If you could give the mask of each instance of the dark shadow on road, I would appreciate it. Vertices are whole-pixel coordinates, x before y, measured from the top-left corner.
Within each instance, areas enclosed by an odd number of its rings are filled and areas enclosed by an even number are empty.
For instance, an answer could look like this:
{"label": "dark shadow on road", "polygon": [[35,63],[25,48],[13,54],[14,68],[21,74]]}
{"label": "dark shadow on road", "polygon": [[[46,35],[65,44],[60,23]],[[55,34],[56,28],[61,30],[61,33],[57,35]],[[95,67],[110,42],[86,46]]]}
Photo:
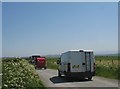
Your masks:
{"label": "dark shadow on road", "polygon": [[66,78],[63,76],[61,77],[55,76],[51,78],[50,77],[50,81],[52,81],[54,83],[62,83],[75,82],[86,82],[91,81],[93,80],[84,79],[72,78]]}

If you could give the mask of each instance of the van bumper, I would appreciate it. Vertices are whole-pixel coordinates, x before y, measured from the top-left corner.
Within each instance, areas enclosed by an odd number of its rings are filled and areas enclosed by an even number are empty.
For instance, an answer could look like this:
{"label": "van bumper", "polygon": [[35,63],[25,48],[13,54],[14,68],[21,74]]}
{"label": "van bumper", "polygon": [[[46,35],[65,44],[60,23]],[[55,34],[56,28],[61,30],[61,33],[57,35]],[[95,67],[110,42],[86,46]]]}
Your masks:
{"label": "van bumper", "polygon": [[91,76],[95,76],[95,72],[65,72],[65,74],[64,72],[65,76],[72,77],[79,77],[83,78]]}

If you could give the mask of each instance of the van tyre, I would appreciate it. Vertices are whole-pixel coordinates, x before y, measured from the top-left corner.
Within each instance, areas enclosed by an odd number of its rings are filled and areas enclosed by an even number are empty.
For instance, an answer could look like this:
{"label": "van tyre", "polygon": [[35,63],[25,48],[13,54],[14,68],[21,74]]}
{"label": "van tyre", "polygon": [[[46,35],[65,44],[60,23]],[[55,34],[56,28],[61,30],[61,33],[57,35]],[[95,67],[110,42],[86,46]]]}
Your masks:
{"label": "van tyre", "polygon": [[47,67],[44,67],[44,69],[47,69]]}
{"label": "van tyre", "polygon": [[59,70],[58,73],[58,77],[61,77],[61,74]]}
{"label": "van tyre", "polygon": [[89,82],[92,78],[92,76],[89,76],[88,78]]}

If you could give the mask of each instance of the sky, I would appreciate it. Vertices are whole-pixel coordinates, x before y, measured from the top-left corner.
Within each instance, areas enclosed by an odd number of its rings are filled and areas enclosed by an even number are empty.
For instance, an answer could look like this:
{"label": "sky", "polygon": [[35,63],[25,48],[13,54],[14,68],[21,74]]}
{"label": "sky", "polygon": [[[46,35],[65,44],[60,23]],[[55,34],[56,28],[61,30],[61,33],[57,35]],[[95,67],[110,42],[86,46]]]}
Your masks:
{"label": "sky", "polygon": [[[3,2],[73,2],[73,0],[0,0]],[[74,0],[74,2],[119,2],[119,0]]]}
{"label": "sky", "polygon": [[0,57],[2,57],[2,12],[1,14],[2,10],[2,3],[0,3],[0,14],[1,12],[0,17]]}
{"label": "sky", "polygon": [[63,2],[59,3],[51,2],[28,2],[14,2],[8,3],[10,2],[6,2],[2,3],[2,56],[28,56],[34,54],[46,55],[51,54],[60,54],[66,51],[71,50],[80,50],[78,49],[94,50],[95,54],[106,53],[113,53],[117,52],[118,48],[118,3],[116,2],[100,2],[83,2],[75,3],[71,2],[71,3],[67,2],[67,3]]}

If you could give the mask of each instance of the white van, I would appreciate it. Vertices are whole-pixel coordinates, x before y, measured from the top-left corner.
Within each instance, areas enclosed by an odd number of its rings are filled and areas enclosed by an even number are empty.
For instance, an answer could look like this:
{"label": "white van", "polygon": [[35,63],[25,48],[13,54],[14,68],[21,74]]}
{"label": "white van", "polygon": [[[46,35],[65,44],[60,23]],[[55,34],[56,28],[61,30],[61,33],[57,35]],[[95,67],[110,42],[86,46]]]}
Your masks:
{"label": "white van", "polygon": [[58,73],[59,78],[61,75],[65,75],[67,77],[73,77],[84,78],[88,78],[88,80],[90,80],[93,78],[91,77],[95,75],[95,58],[92,50],[70,50],[72,51],[68,51],[66,52],[61,54],[60,60],[57,62],[59,64]]}

